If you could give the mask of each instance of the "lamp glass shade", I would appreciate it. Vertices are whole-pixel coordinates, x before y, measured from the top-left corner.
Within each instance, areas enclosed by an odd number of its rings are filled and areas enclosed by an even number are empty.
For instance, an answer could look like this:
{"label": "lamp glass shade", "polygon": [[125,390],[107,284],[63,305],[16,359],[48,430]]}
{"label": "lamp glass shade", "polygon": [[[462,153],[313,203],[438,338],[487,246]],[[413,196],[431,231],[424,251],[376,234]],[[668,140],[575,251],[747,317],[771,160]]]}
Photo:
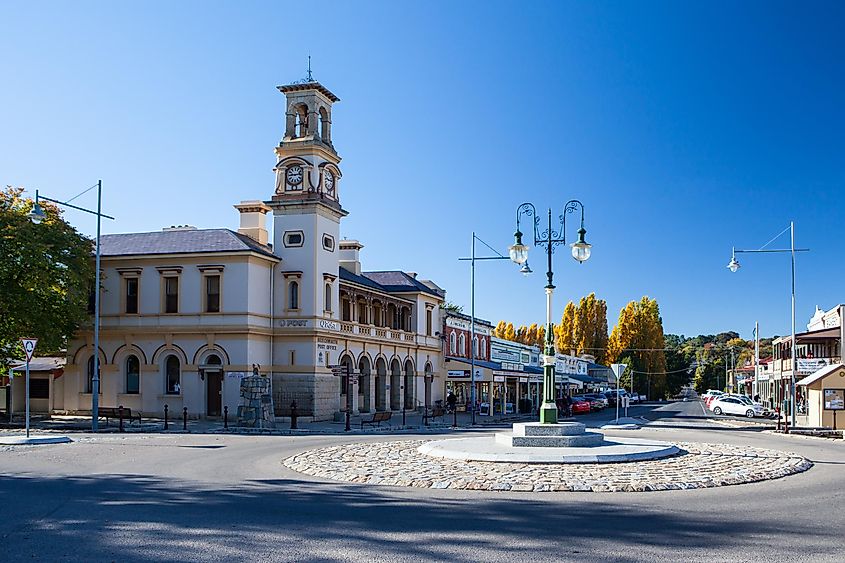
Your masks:
{"label": "lamp glass shade", "polygon": [[591,255],[591,245],[587,243],[582,240],[581,241],[571,244],[571,249],[572,255],[574,259],[581,263],[589,259]]}
{"label": "lamp glass shade", "polygon": [[28,215],[29,219],[35,224],[40,224],[45,217],[45,213],[44,212],[40,205],[36,203],[32,210]]}
{"label": "lamp glass shade", "polygon": [[731,272],[737,272],[740,267],[740,265],[738,261],[734,258],[733,257],[727,267]]}
{"label": "lamp glass shade", "polygon": [[509,247],[509,254],[512,261],[519,265],[524,264],[528,259],[528,253],[529,247],[518,242],[513,245]]}

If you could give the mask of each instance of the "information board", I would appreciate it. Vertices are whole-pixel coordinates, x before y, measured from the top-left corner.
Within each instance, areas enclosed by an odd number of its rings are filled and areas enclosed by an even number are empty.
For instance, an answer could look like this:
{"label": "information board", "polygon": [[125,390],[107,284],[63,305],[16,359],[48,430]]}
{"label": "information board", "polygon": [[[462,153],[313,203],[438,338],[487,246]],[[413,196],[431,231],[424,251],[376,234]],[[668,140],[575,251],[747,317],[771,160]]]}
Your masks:
{"label": "information board", "polygon": [[845,389],[823,389],[824,398],[824,410],[845,410]]}

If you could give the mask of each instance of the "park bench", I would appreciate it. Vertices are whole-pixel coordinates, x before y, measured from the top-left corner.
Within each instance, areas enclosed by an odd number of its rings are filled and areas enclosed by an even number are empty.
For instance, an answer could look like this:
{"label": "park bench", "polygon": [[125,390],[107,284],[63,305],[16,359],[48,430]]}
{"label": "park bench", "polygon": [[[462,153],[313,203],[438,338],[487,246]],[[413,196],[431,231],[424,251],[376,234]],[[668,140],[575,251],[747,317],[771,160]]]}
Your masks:
{"label": "park bench", "polygon": [[380,426],[381,422],[389,422],[393,412],[385,411],[383,412],[375,412],[372,416],[370,420],[362,419],[361,424],[361,428],[363,429],[364,424],[367,424]]}
{"label": "park bench", "polygon": [[[119,420],[122,416],[123,420],[127,420],[131,423],[133,419],[133,414],[130,408],[124,407],[99,407],[98,412],[99,417],[105,418],[107,426],[109,423],[109,419],[115,419]],[[140,413],[136,413],[136,418],[140,426],[141,423],[141,417]]]}
{"label": "park bench", "polygon": [[444,417],[446,413],[445,409],[442,407],[434,406],[432,409],[431,417],[432,419],[436,419],[438,417]]}

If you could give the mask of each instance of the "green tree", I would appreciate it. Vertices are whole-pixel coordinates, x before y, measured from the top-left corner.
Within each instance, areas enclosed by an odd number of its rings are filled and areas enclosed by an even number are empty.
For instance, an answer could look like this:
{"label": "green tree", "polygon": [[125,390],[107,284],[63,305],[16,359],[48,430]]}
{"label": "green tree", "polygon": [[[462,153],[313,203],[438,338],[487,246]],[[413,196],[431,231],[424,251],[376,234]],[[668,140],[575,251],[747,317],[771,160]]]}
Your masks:
{"label": "green tree", "polygon": [[94,285],[93,243],[62,219],[60,211],[52,205],[42,204],[46,217],[39,225],[33,224],[27,215],[33,208],[34,200],[22,196],[22,188],[10,188],[0,191],[0,351],[8,355],[16,348],[20,337],[35,337],[39,339],[38,350],[41,354],[57,353],[66,348],[67,342],[81,326],[89,321],[88,296]]}

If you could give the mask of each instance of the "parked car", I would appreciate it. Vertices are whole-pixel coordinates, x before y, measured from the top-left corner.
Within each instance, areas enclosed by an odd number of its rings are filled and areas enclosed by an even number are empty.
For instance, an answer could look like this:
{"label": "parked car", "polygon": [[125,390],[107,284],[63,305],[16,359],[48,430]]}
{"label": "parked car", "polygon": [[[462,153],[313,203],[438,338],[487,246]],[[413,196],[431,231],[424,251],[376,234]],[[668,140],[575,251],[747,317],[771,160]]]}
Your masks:
{"label": "parked car", "polygon": [[606,396],[600,393],[589,393],[582,396],[589,399],[597,404],[598,409],[604,408],[608,406],[609,402]]}
{"label": "parked car", "polygon": [[769,414],[769,410],[764,406],[761,403],[755,402],[748,396],[735,394],[728,395],[728,396],[736,398],[740,400],[743,404],[751,406],[760,406],[763,410],[764,416]]}
{"label": "parked car", "polygon": [[591,405],[589,401],[580,397],[572,397],[572,414],[587,414],[591,412]]}
{"label": "parked car", "polygon": [[640,394],[636,393],[631,393],[630,396],[630,402],[633,403],[637,403],[641,402]]}
{"label": "parked car", "polygon": [[[603,395],[607,398],[609,406],[615,406],[617,399],[617,392],[614,388],[614,390],[609,390],[604,392]],[[619,392],[619,397],[623,397],[627,396],[627,391],[620,389]]]}
{"label": "parked car", "polygon": [[738,398],[726,396],[717,398],[711,403],[713,413],[717,415],[728,414],[738,415],[753,418],[756,416],[763,416],[763,406],[751,404],[751,405],[746,404]]}

